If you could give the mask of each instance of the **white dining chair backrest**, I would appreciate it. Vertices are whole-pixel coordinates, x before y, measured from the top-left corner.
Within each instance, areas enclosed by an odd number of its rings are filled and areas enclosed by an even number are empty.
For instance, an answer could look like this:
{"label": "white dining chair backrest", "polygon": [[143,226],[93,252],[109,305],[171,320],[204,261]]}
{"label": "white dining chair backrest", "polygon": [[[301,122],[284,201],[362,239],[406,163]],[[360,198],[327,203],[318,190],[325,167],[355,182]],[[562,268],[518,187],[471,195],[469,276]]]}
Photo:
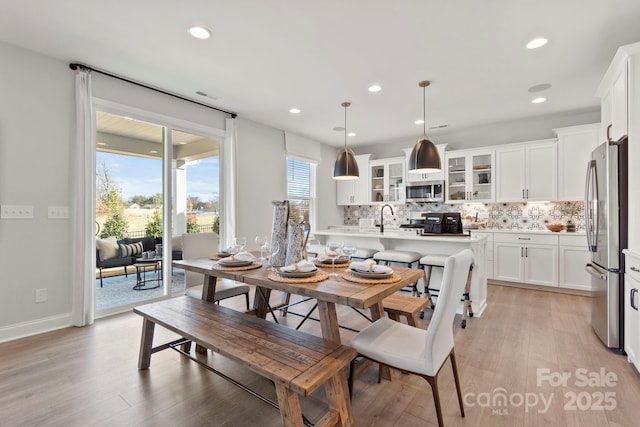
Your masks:
{"label": "white dining chair backrest", "polygon": [[[218,235],[215,233],[197,233],[193,234],[183,234],[183,259],[209,258],[217,251],[218,245]],[[191,286],[199,285],[203,285],[203,275],[201,274],[187,271],[185,277],[185,284],[187,288]]]}
{"label": "white dining chair backrest", "polygon": [[434,370],[428,374],[435,375],[450,353],[454,345],[453,328],[453,322],[467,279],[470,266],[473,260],[473,255],[470,249],[466,249],[447,258],[445,262],[440,293],[437,304],[427,329],[426,337],[425,356],[427,366]]}

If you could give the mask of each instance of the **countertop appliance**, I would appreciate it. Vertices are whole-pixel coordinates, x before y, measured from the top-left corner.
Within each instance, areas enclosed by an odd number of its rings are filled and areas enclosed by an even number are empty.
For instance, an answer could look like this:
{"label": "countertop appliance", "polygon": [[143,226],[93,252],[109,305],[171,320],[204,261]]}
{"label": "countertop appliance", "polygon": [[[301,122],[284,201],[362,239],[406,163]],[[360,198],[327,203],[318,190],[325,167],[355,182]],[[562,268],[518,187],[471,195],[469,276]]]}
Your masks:
{"label": "countertop appliance", "polygon": [[585,267],[591,278],[591,283],[594,295],[592,299],[592,325],[596,333],[605,345],[620,351],[624,348],[624,281],[624,258],[621,250],[627,247],[627,171],[628,153],[626,137],[621,141],[603,143],[592,152],[587,168],[585,191],[585,223],[588,246],[591,253],[591,260]]}
{"label": "countertop appliance", "polygon": [[444,181],[433,181],[429,182],[424,182],[407,184],[405,188],[406,194],[405,194],[407,202],[440,202],[444,201]]}

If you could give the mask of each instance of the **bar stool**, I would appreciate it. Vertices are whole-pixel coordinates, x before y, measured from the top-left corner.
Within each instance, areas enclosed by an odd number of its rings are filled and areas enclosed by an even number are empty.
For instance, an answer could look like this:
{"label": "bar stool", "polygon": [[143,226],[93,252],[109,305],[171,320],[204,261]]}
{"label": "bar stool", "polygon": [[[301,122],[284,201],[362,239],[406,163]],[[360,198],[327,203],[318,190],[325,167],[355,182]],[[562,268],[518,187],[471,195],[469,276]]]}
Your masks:
{"label": "bar stool", "polygon": [[[431,278],[433,266],[443,268],[448,255],[442,255],[434,254],[432,255],[426,255],[419,260],[419,267],[422,268],[427,267],[425,282],[425,295],[431,308],[434,309],[435,305],[432,299],[432,293],[436,298],[441,289],[431,287]],[[473,312],[470,297],[470,288],[472,276],[473,262],[469,268],[467,279],[462,299],[465,302],[463,312],[463,319],[461,322],[461,328],[466,328],[466,321],[467,317],[473,317]],[[422,313],[421,318],[424,318],[424,313]]]}
{"label": "bar stool", "polygon": [[[378,251],[373,255],[373,259],[378,263],[384,262],[387,265],[392,262],[401,264],[405,264],[409,268],[413,268],[413,264],[419,261],[422,256],[420,253],[411,251],[392,250]],[[418,294],[417,287],[417,281],[413,283],[411,289],[412,295],[416,296]]]}
{"label": "bar stool", "polygon": [[356,252],[350,258],[355,259],[361,261],[368,259],[375,257],[374,256],[378,251],[379,250],[368,248],[357,248]]}

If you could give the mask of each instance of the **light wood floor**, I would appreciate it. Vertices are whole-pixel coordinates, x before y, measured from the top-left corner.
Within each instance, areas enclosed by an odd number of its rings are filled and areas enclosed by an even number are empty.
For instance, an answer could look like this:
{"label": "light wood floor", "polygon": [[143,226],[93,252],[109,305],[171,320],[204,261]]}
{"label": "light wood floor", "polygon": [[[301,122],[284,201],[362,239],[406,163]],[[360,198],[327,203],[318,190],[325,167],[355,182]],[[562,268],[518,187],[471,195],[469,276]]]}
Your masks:
{"label": "light wood floor", "polygon": [[[466,418],[460,418],[450,365],[446,364],[439,379],[446,426],[636,426],[640,417],[640,375],[627,363],[626,358],[609,351],[598,341],[590,327],[590,298],[489,285],[488,307],[482,317],[470,319],[466,330],[460,329],[458,316],[455,326],[456,351],[466,405]],[[0,426],[277,426],[281,424],[277,411],[173,351],[167,350],[153,355],[150,370],[140,372],[136,370],[141,319],[132,312],[98,320],[92,327],[71,328],[0,344]],[[431,391],[426,382],[418,377],[393,372],[393,381],[378,384],[376,371],[373,367],[354,384],[353,411],[358,426],[437,426]],[[208,361],[251,387],[273,396],[272,385],[215,354]],[[581,368],[590,373],[605,372],[616,377],[615,385],[577,386],[576,370]],[[537,369],[546,369],[549,373],[571,375],[565,385],[538,384]],[[350,309],[339,306],[340,322],[356,328],[363,328],[368,322]],[[312,420],[322,399],[321,393],[303,402],[304,411]],[[301,329],[320,335],[319,324],[309,320]],[[156,343],[173,337],[158,326]],[[583,409],[599,402],[616,408],[611,410]],[[551,402],[547,410],[540,400],[534,407],[534,396],[542,396]],[[225,302],[227,306],[243,307],[242,297]],[[282,321],[295,326],[300,318],[290,315]],[[510,400],[505,407],[493,399],[501,395]],[[347,343],[353,333],[344,330],[343,341]],[[521,397],[529,400],[532,406],[528,408],[521,404]],[[602,401],[605,391],[609,393],[608,401]],[[572,393],[580,398],[572,402]]]}

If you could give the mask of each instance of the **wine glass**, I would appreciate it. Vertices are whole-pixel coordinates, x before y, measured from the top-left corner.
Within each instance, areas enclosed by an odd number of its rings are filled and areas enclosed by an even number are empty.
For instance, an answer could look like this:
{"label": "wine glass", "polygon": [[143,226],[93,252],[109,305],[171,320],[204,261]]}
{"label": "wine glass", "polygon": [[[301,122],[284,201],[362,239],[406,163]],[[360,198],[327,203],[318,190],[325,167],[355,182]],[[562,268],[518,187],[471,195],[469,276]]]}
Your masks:
{"label": "wine glass", "polygon": [[357,249],[355,245],[351,243],[345,243],[342,248],[342,253],[348,257],[349,263],[351,260],[352,255],[356,253]]}
{"label": "wine glass", "polygon": [[257,235],[255,238],[255,244],[259,246],[260,250],[260,261],[263,262],[266,258],[267,253],[268,255],[267,236],[261,235]]}
{"label": "wine glass", "polygon": [[234,249],[238,251],[236,252],[240,252],[244,251],[244,249],[247,243],[247,241],[246,237],[235,237],[234,240],[234,244],[235,248]]}
{"label": "wine glass", "polygon": [[[327,257],[331,258],[332,262],[332,267],[336,266],[335,265],[335,260],[339,255],[343,246],[343,243],[333,242],[328,242],[325,246],[325,252]],[[330,276],[333,277],[338,277],[339,275],[334,268]]]}
{"label": "wine glass", "polygon": [[279,246],[278,242],[273,242],[270,249],[270,260],[271,271],[276,271],[276,266],[274,263],[274,259],[278,254],[280,250],[280,246]]}

